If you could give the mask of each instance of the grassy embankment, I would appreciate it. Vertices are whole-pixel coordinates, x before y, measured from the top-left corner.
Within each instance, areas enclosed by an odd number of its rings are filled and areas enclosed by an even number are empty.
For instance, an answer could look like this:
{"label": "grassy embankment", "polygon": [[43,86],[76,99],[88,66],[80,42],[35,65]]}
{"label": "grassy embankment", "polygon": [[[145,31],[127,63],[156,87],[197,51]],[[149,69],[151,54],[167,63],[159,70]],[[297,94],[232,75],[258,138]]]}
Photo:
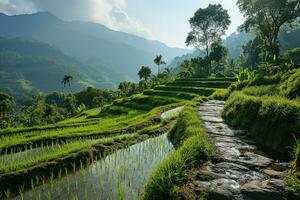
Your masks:
{"label": "grassy embankment", "polygon": [[288,72],[266,77],[258,76],[251,81],[247,81],[232,85],[230,89],[232,92],[225,106],[223,116],[230,125],[240,127],[249,130],[248,132],[251,137],[255,138],[262,147],[269,152],[286,159],[297,158],[293,163],[290,175],[287,179],[288,187],[287,189],[290,195],[296,195],[299,199],[300,195],[299,156],[299,144],[297,148],[296,156],[293,155],[293,150],[300,138],[300,69]]}
{"label": "grassy embankment", "polygon": [[[222,89],[208,89],[201,87],[196,87],[193,83],[195,80],[186,81],[190,83],[185,87],[193,86],[193,90],[187,91],[183,91],[180,87],[176,86],[170,89],[172,82],[165,86],[159,86],[162,88],[149,91],[127,98],[119,99],[104,109],[101,113],[96,109],[90,110],[78,116],[53,125],[29,128],[9,129],[0,131],[0,159],[3,161],[0,165],[0,176],[2,180],[12,180],[11,177],[24,178],[33,178],[34,174],[37,173],[44,176],[44,174],[58,168],[60,164],[65,167],[66,161],[70,161],[70,155],[73,161],[82,157],[90,156],[91,152],[101,154],[106,151],[110,152],[117,149],[125,147],[153,136],[159,133],[165,132],[164,125],[168,123],[160,119],[161,113],[165,111],[182,105],[189,104],[190,100],[200,100],[214,94],[224,94],[226,90]],[[223,88],[223,80],[219,80],[220,88]],[[177,84],[183,80],[176,80]],[[42,167],[42,173],[39,171]]]}
{"label": "grassy embankment", "polygon": [[187,177],[188,171],[192,169],[195,165],[203,163],[210,159],[212,152],[212,148],[209,143],[201,122],[199,118],[197,109],[190,106],[188,106],[181,112],[175,125],[168,135],[174,145],[177,149],[160,163],[158,167],[153,172],[146,187],[144,199],[148,200],[171,199],[176,199],[177,193],[176,189],[183,183]]}
{"label": "grassy embankment", "polygon": [[[143,199],[149,200],[156,199],[154,200],[165,199],[176,199],[178,194],[177,190],[183,183],[184,185],[188,173],[193,167],[209,160],[212,154],[212,148],[209,142],[196,108],[195,105],[206,99],[224,99],[227,93],[227,87],[236,79],[181,79],[168,84],[165,86],[160,86],[154,89],[159,91],[163,90],[168,91],[174,91],[192,93],[204,96],[204,94],[207,98],[198,99],[190,102],[190,105],[186,106],[180,114],[176,123],[168,135],[176,149],[176,150],[163,160],[154,170],[146,186]],[[155,91],[151,91],[151,93],[156,93]],[[169,93],[165,93],[166,97]]]}

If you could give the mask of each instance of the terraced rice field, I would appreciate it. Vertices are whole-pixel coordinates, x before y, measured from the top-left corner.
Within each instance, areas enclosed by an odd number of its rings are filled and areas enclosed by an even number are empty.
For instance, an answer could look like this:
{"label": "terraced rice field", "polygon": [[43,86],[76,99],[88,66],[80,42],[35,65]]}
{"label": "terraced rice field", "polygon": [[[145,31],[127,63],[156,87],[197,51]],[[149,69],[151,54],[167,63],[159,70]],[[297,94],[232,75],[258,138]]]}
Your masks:
{"label": "terraced rice field", "polygon": [[0,135],[0,198],[35,199],[81,199],[90,199],[100,194],[103,199],[125,199],[134,199],[139,197],[143,191],[144,182],[150,174],[152,169],[172,148],[165,135],[158,136],[167,132],[170,125],[184,105],[196,102],[212,96],[217,93],[226,92],[226,87],[235,80],[229,79],[188,79],[184,80],[176,80],[167,84],[131,97],[117,100],[102,111],[95,109],[88,111],[76,117],[68,119],[53,125],[37,127],[1,130]]}

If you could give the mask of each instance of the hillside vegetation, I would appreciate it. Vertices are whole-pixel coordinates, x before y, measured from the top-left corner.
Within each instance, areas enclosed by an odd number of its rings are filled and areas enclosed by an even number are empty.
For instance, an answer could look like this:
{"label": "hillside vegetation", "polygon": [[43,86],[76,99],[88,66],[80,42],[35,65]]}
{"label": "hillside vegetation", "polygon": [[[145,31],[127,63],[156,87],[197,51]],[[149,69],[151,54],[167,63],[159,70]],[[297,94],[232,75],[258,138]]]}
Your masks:
{"label": "hillside vegetation", "polygon": [[[275,76],[258,76],[251,81],[238,83],[237,86],[234,85],[230,88],[239,88],[240,91],[236,91],[231,94],[226,104],[223,116],[231,125],[241,127],[250,130],[249,134],[257,139],[263,145],[270,149],[284,152],[284,155],[291,151],[297,140],[300,136],[299,109],[299,79],[299,69],[287,73],[274,75]],[[238,85],[243,85],[242,89]]]}
{"label": "hillside vegetation", "polygon": [[[49,45],[35,41],[17,38],[13,39],[8,39],[0,38],[0,65],[1,83],[0,90],[8,93],[16,97],[24,95],[24,96],[33,94],[37,91],[48,93],[56,91],[66,91],[61,82],[65,74],[72,74],[74,78],[74,83],[72,84],[71,91],[76,91],[84,89],[89,86],[100,87],[112,87],[103,73],[99,73],[87,65],[81,63],[71,57],[67,56],[59,50]],[[104,83],[99,84],[100,80]]]}
{"label": "hillside vegetation", "polygon": [[[56,161],[55,168],[68,167],[72,167],[64,161],[71,154],[75,156],[74,159],[80,159],[83,161],[88,157],[88,153],[76,154],[80,152],[88,152],[94,148],[98,149],[94,155],[102,155],[115,150],[167,131],[166,127],[169,123],[170,119],[161,120],[160,116],[162,112],[184,105],[194,105],[195,103],[212,96],[216,93],[226,94],[226,89],[223,89],[223,80],[211,79],[201,79],[196,82],[211,82],[214,87],[207,88],[201,87],[195,87],[189,91],[183,91],[179,84],[184,80],[178,80],[168,83],[176,86],[170,91],[166,85],[158,86],[159,89],[147,90],[142,94],[138,94],[133,96],[115,100],[112,104],[107,106],[100,112],[100,108],[87,111],[75,117],[60,122],[56,124],[45,126],[39,126],[27,128],[7,129],[0,131],[1,143],[0,145],[1,153],[0,159],[2,160],[0,167],[1,181],[9,180],[14,186],[10,184],[1,189],[3,193],[8,187],[12,191],[17,190],[19,185],[30,181],[36,174],[36,170],[43,166],[43,172],[46,175],[54,172],[51,165],[49,165],[51,161]],[[200,147],[205,140],[201,141],[201,137],[194,136],[200,140],[194,144]],[[184,116],[195,110],[191,106]],[[195,129],[198,124],[198,119],[195,115]],[[196,81],[186,79],[185,82],[190,82],[191,84]],[[193,156],[202,157],[196,151]],[[194,131],[187,127],[187,131],[191,131],[192,136]],[[190,145],[186,144],[186,148],[190,148]],[[196,158],[192,158],[191,163]],[[9,162],[14,159],[13,163]],[[50,147],[51,151],[47,151]]]}

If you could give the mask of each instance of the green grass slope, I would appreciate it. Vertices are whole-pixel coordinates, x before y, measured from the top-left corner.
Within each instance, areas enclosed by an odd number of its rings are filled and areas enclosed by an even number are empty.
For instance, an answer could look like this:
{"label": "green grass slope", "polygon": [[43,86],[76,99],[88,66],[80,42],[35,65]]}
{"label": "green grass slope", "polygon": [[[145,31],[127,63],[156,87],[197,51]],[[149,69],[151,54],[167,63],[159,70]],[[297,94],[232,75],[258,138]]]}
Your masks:
{"label": "green grass slope", "polygon": [[[176,173],[181,173],[189,169],[194,163],[195,159],[203,159],[204,162],[210,156],[210,148],[204,136],[204,132],[198,119],[196,110],[193,106],[203,100],[216,97],[224,98],[226,91],[223,85],[206,88],[195,86],[188,91],[184,86],[181,90],[179,85],[170,90],[170,86],[163,85],[151,90],[144,91],[144,93],[116,100],[111,104],[101,110],[98,108],[86,111],[75,117],[67,119],[56,124],[26,128],[8,129],[0,130],[0,158],[3,162],[0,163],[0,179],[5,180],[9,177],[23,177],[30,172],[29,177],[34,176],[34,170],[38,171],[40,167],[44,167],[42,171],[52,172],[48,170],[49,162],[62,163],[64,159],[83,151],[85,156],[90,154],[86,152],[102,153],[124,147],[157,135],[157,134],[166,132],[165,128],[169,121],[161,119],[161,113],[184,105],[188,107],[184,111],[180,116],[177,124],[170,135],[170,137],[178,149],[174,155],[170,156],[169,161],[164,161],[166,166],[170,161],[175,166],[182,165],[171,178],[180,179],[184,179],[184,174],[177,176]],[[208,83],[222,82],[223,80],[213,79],[215,80],[204,80]],[[166,188],[175,186],[170,178],[170,185]],[[180,131],[184,132],[184,137],[179,136]],[[15,161],[7,164],[6,160]],[[93,151],[96,146],[99,150]],[[193,79],[187,82],[193,82]]]}

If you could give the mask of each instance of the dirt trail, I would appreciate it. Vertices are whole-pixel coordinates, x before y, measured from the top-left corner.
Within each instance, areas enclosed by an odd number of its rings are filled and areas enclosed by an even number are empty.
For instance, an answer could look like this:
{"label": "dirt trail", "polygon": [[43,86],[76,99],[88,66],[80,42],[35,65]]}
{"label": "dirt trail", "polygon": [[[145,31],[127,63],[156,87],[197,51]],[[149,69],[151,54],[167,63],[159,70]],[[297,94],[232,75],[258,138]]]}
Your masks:
{"label": "dirt trail", "polygon": [[284,178],[288,167],[288,163],[280,163],[275,161],[263,154],[263,152],[259,151],[254,141],[253,141],[248,138],[243,130],[233,130],[225,123],[221,116],[222,110],[224,107],[225,102],[221,101],[208,101],[199,106],[199,114],[203,121],[205,128],[209,134],[215,148],[215,154],[213,163],[209,163],[202,167],[198,172],[199,180],[194,181],[195,187],[204,189],[209,192],[209,199],[216,199],[220,200],[225,199],[258,200],[262,200],[273,199],[271,200],[283,199]]}

